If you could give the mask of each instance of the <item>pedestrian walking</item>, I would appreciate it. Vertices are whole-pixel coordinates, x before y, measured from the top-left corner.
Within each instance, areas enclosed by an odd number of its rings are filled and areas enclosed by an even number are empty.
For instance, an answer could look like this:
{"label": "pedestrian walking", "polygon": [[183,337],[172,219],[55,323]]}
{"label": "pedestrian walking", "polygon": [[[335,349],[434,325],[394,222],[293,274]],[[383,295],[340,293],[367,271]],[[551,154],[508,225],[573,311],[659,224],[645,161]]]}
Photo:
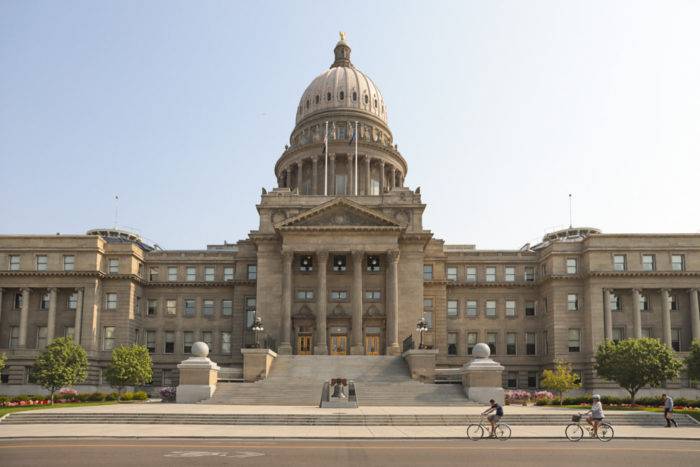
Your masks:
{"label": "pedestrian walking", "polygon": [[662,394],[662,398],[664,398],[664,415],[666,422],[666,427],[671,427],[672,422],[674,427],[678,427],[677,423],[673,417],[673,413],[674,403],[672,398],[666,394]]}

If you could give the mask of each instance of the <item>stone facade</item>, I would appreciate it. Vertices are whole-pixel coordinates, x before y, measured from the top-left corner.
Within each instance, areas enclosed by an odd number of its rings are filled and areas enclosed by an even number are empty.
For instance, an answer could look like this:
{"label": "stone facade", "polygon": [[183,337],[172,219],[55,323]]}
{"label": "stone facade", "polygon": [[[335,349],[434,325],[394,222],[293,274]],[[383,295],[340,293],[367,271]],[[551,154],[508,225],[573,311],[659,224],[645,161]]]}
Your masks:
{"label": "stone facade", "polygon": [[[593,373],[593,351],[604,340],[648,335],[659,338],[684,356],[693,339],[699,339],[700,234],[604,234],[593,228],[574,228],[548,234],[540,244],[516,250],[480,250],[470,245],[448,245],[423,227],[421,192],[403,186],[408,166],[395,145],[387,121],[385,104],[376,86],[350,62],[350,47],[342,39],[335,48],[336,61],[302,95],[290,141],[274,168],[279,186],[263,193],[257,206],[260,223],[245,240],[194,251],[160,250],[130,233],[112,229],[93,230],[84,235],[0,235],[0,350],[9,356],[2,380],[16,386],[28,382],[30,368],[40,348],[56,336],[70,335],[87,349],[90,361],[89,384],[99,385],[113,346],[138,342],[150,347],[155,365],[153,385],[178,385],[177,364],[186,358],[191,344],[202,339],[209,344],[212,359],[225,369],[242,365],[242,349],[255,345],[251,325],[256,315],[263,321],[262,345],[280,354],[399,355],[410,336],[417,343],[416,322],[424,316],[431,327],[423,339],[428,348],[435,349],[438,368],[459,367],[471,360],[470,348],[478,342],[490,343],[493,357],[504,366],[503,386],[536,388],[540,372],[560,358],[570,361],[587,388],[606,387]],[[689,383],[683,378],[668,385],[679,388]]]}

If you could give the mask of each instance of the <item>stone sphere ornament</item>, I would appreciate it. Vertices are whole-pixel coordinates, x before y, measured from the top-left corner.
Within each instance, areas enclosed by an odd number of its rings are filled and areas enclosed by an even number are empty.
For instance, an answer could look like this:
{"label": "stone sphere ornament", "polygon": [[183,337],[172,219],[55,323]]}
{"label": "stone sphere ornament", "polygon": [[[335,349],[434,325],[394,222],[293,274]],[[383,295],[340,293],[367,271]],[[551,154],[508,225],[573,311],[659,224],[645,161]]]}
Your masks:
{"label": "stone sphere ornament", "polygon": [[472,355],[476,358],[487,358],[490,356],[491,350],[490,352],[490,347],[485,343],[477,343],[474,347],[472,351]]}
{"label": "stone sphere ornament", "polygon": [[208,345],[204,342],[195,342],[192,346],[191,350],[191,354],[195,357],[207,357],[209,353],[209,349]]}

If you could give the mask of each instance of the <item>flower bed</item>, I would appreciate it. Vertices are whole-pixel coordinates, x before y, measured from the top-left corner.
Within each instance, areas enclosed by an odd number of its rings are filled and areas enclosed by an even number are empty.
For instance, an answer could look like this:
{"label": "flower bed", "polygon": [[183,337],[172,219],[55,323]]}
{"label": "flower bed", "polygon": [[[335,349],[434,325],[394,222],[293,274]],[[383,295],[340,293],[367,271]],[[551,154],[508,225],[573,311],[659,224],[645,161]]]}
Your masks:
{"label": "flower bed", "polygon": [[[97,392],[80,394],[77,390],[65,388],[57,392],[54,397],[54,404],[85,402],[124,401],[142,401],[148,399],[148,395],[145,391],[125,392],[120,394],[116,392],[110,393]],[[47,405],[51,404],[50,396],[31,395],[5,396],[0,395],[0,407],[18,407]]]}
{"label": "flower bed", "polygon": [[529,403],[534,403],[538,405],[547,405],[550,401],[554,399],[554,395],[548,391],[538,391],[532,392],[525,390],[509,390],[505,392],[505,400],[506,404],[511,405],[519,404],[526,405]]}

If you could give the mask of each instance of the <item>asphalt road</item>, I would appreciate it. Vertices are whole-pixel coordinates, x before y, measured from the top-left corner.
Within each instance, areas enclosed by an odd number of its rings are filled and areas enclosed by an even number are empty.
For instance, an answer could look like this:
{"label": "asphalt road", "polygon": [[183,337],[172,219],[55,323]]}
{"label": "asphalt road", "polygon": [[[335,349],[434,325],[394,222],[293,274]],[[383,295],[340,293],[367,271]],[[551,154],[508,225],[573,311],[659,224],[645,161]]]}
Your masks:
{"label": "asphalt road", "polygon": [[564,440],[484,440],[476,442],[464,440],[225,440],[177,439],[64,439],[6,440],[0,441],[0,464],[4,467],[27,466],[94,466],[103,467],[122,466],[177,467],[234,465],[239,466],[403,466],[430,465],[562,466],[566,465],[633,466],[663,465],[663,467],[696,465],[700,454],[700,441],[686,441],[616,440],[606,444],[596,440],[585,440],[575,443]]}

